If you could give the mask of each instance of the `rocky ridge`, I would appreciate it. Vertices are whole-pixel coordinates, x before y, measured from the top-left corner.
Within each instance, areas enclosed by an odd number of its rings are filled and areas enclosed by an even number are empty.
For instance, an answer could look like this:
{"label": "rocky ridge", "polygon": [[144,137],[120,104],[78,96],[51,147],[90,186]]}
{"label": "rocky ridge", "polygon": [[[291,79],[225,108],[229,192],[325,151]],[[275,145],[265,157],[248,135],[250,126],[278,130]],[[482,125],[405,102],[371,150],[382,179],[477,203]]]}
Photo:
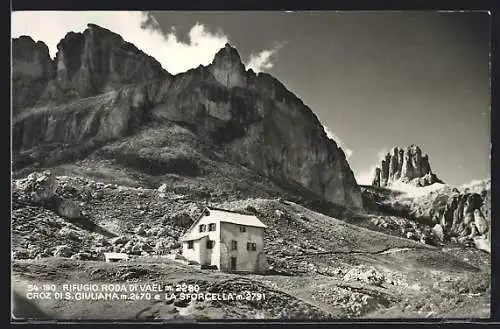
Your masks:
{"label": "rocky ridge", "polygon": [[[174,76],[162,69],[160,64],[115,33],[92,24],[82,33],[68,33],[58,46],[58,52],[54,60],[50,60],[47,47],[26,37],[13,39],[13,48],[22,50],[24,55],[14,58],[13,71],[16,78],[13,88],[14,99],[13,140],[15,168],[52,166],[84,158],[116,140],[134,139],[137,132],[150,123],[176,125],[189,129],[202,139],[210,141],[212,148],[221,153],[224,161],[243,165],[280,183],[295,188],[300,186],[331,202],[361,206],[362,202],[359,188],[343,152],[334,141],[328,139],[320,122],[310,109],[271,75],[246,70],[236,49],[228,44],[216,54],[212,63]],[[150,159],[140,149],[114,149],[113,157],[134,157],[138,163],[162,162],[161,158]],[[40,72],[36,76],[28,72]]]}
{"label": "rocky ridge", "polygon": [[48,47],[41,41],[35,42],[30,36],[23,36],[12,39],[13,55],[13,75],[15,82],[13,86],[13,94],[17,100],[21,98],[23,88],[27,89],[39,79],[40,82],[37,92],[23,97],[25,103],[14,101],[13,108],[17,111],[37,105],[60,103],[64,101],[85,98],[121,88],[127,85],[139,85],[152,82],[158,83],[169,76],[158,62],[138,49],[132,44],[127,42],[119,35],[108,30],[93,24],[88,24],[88,28],[82,33],[69,32],[57,45],[58,50],[54,59],[50,58]]}
{"label": "rocky ridge", "polygon": [[[70,33],[60,47],[56,62],[45,56],[45,46],[23,37],[16,40],[36,50],[23,50],[16,63],[15,99],[14,155],[18,168],[53,167],[54,172],[38,171],[13,182],[12,243],[14,271],[35,283],[48,278],[53,283],[75,270],[78,279],[86,278],[91,282],[135,282],[140,279],[170,282],[177,270],[179,282],[198,282],[214,293],[242,287],[250,291],[265,291],[270,298],[264,303],[212,304],[229,318],[314,319],[330,318],[329,311],[342,318],[368,316],[374,311],[395,309],[395,318],[449,317],[451,308],[459,316],[470,314],[469,305],[481,306],[489,313],[489,258],[484,252],[454,244],[474,245],[484,251],[490,241],[490,183],[468,189],[435,191],[421,198],[400,199],[396,190],[389,191],[384,207],[400,212],[395,217],[353,208],[345,216],[325,215],[293,202],[287,194],[303,188],[327,200],[354,205],[361,204],[354,179],[341,149],[325,137],[317,118],[303,103],[272,76],[245,70],[237,51],[228,44],[217,53],[212,64],[174,76],[149,63],[148,57],[109,31],[91,24],[83,34]],[[177,257],[180,251],[178,239],[209,200],[222,208],[253,213],[266,224],[265,251],[271,274],[259,277],[249,273],[243,283],[237,276],[228,281],[222,280],[223,275],[172,261],[165,254]],[[379,182],[402,180],[421,187],[434,179],[427,159],[414,147],[405,157],[398,148],[380,170],[377,187],[366,188],[383,191]],[[128,252],[132,261],[114,266],[101,262],[103,252]],[[158,319],[177,310],[155,302],[142,319]],[[92,172],[94,176],[58,176],[61,162]],[[89,316],[92,304],[100,314],[107,304],[79,302],[81,313],[72,308],[70,318],[77,315]],[[145,189],[137,176],[146,172],[161,183]],[[270,196],[278,190],[275,182],[289,188],[278,193],[284,200]],[[121,184],[117,176],[124,173],[134,184]],[[64,306],[57,305],[56,314],[64,314]],[[359,222],[366,218],[369,225],[367,230]],[[131,315],[132,304],[127,304],[126,314]],[[119,303],[113,302],[107,317]],[[115,179],[104,181],[98,176]],[[283,127],[294,127],[293,133]]]}
{"label": "rocky ridge", "polygon": [[408,196],[403,192],[369,186],[362,187],[364,203],[370,211],[374,211],[380,215],[371,219],[372,223],[381,228],[386,232],[393,232],[398,235],[411,239],[435,245],[457,244],[475,247],[487,252],[491,252],[491,180],[486,180],[458,187],[444,185],[440,188],[416,197]]}
{"label": "rocky ridge", "polygon": [[435,193],[412,200],[409,206],[413,217],[432,219],[434,235],[442,242],[453,242],[473,246],[484,251],[491,252],[491,219],[490,215],[491,203],[491,188],[490,183],[483,184],[479,183],[476,187],[456,188],[439,190]]}
{"label": "rocky ridge", "polygon": [[[268,275],[248,274],[244,276],[222,273],[175,261],[180,250],[178,240],[203,208],[192,201],[195,195],[188,194],[183,197],[163,186],[158,189],[135,188],[74,177],[57,176],[47,172],[39,172],[14,182],[12,227],[13,267],[16,274],[25,280],[60,282],[67,282],[71,276],[91,282],[109,282],[118,283],[147,281],[196,283],[210,291],[226,291],[233,288],[226,279],[234,281],[234,288],[242,287],[240,280],[251,280],[244,287],[266,293],[266,304],[240,303],[229,314],[228,318],[266,318],[316,319],[321,318],[320,310],[339,318],[370,317],[371,312],[387,310],[393,307],[405,308],[392,317],[410,316],[421,317],[432,311],[439,312],[437,316],[448,314],[449,310],[441,308],[457,291],[474,296],[452,298],[451,308],[464,307],[462,302],[474,298],[475,303],[483,303],[489,296],[488,273],[478,273],[478,268],[463,262],[484,263],[487,256],[475,249],[455,248],[447,253],[418,242],[368,230],[313,211],[288,200],[250,198],[219,202],[214,205],[222,208],[253,213],[268,226],[265,238],[265,254],[270,266]],[[75,221],[60,214],[47,203],[39,202],[54,197],[76,202],[84,220]],[[101,263],[103,251],[127,252],[130,256],[130,262],[114,264]],[[219,312],[235,303],[206,305]],[[89,304],[84,304],[79,314],[86,316],[89,311]],[[119,314],[129,317],[131,304]],[[169,316],[170,312],[160,310],[158,316]],[[152,303],[153,313],[157,313],[155,307],[164,304]],[[70,318],[75,316],[75,308],[71,307]],[[54,307],[58,315],[62,314],[60,307]],[[221,318],[218,314],[211,314],[209,318]],[[408,304],[415,313],[408,314]],[[199,306],[196,301],[184,303]],[[140,304],[137,312],[147,307]],[[258,313],[264,309],[271,313]]]}
{"label": "rocky ridge", "polygon": [[436,183],[442,183],[442,181],[432,172],[427,154],[422,156],[421,148],[415,145],[412,145],[406,148],[394,147],[391,152],[387,153],[381,161],[380,167],[376,167],[374,173],[374,177],[372,181],[372,186],[381,187],[391,186],[394,182],[398,181],[411,184],[417,186],[427,186]]}

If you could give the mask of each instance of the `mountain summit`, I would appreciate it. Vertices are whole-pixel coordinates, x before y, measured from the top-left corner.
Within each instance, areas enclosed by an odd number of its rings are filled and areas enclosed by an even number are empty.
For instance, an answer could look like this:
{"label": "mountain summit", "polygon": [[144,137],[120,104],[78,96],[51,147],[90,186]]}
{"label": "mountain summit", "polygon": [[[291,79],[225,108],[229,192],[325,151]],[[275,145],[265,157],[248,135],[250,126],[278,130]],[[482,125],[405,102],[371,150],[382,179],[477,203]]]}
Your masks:
{"label": "mountain summit", "polygon": [[228,43],[226,43],[225,47],[221,49],[217,52],[211,65],[210,66],[210,70],[216,80],[227,88],[240,87],[244,87],[246,84],[245,68],[242,62],[238,51]]}
{"label": "mountain summit", "polygon": [[382,187],[391,186],[394,182],[398,181],[411,184],[417,186],[427,186],[436,183],[443,183],[432,171],[429,162],[428,154],[422,156],[421,148],[415,145],[411,145],[406,148],[394,147],[392,152],[387,153],[381,163],[380,167],[376,167],[372,184],[373,186]]}
{"label": "mountain summit", "polygon": [[83,33],[69,32],[58,45],[58,52],[54,60],[49,57],[47,47],[41,42],[35,43],[31,38],[23,37],[12,40],[13,56],[13,141],[15,170],[54,167],[71,164],[87,171],[101,161],[108,161],[107,168],[123,172],[123,167],[136,173],[132,177],[141,177],[158,184],[175,175],[180,175],[177,181],[195,176],[198,183],[232,177],[236,180],[250,172],[270,180],[289,191],[307,193],[331,202],[357,206],[362,206],[361,193],[344,153],[333,140],[328,139],[319,120],[309,107],[271,75],[246,71],[237,50],[228,44],[217,52],[212,63],[175,75],[167,73],[156,60],[125,40],[118,34],[90,23]]}

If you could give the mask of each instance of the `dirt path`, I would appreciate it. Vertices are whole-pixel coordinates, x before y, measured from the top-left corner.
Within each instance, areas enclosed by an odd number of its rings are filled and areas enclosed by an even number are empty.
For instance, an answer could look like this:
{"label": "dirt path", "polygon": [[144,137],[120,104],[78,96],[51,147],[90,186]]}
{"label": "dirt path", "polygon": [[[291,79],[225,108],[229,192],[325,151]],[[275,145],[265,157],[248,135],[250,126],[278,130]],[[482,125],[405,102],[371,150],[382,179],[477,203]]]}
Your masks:
{"label": "dirt path", "polygon": [[[180,321],[198,318],[223,318],[242,319],[246,316],[253,318],[258,310],[250,304],[229,303],[217,306],[212,304],[188,303],[184,305],[175,305],[164,300],[77,300],[27,300],[26,295],[30,284],[52,283],[60,286],[67,283],[90,283],[94,284],[127,283],[127,281],[116,281],[115,273],[121,269],[132,272],[139,268],[149,275],[137,278],[137,283],[158,282],[168,283],[181,282],[204,282],[209,284],[231,282],[235,288],[240,283],[257,283],[268,288],[267,293],[276,292],[289,295],[297,305],[311,305],[325,312],[342,318],[346,317],[345,308],[354,301],[341,299],[353,295],[368,296],[373,302],[361,306],[361,316],[398,318],[399,317],[436,317],[457,314],[456,309],[460,309],[462,314],[483,315],[488,309],[487,291],[479,290],[484,284],[481,278],[476,278],[481,272],[466,270],[461,263],[452,264],[459,272],[442,272],[425,268],[428,264],[422,264],[418,259],[420,251],[392,248],[373,255],[366,254],[344,255],[340,257],[362,257],[363,263],[385,259],[397,268],[392,268],[393,273],[400,275],[400,282],[396,284],[387,282],[380,286],[371,285],[361,281],[344,281],[341,275],[335,277],[313,273],[306,275],[285,276],[281,275],[260,275],[254,274],[240,275],[193,269],[175,262],[153,263],[138,263],[132,262],[118,266],[106,263],[63,260],[54,259],[49,262],[35,261],[23,261],[21,265],[14,266],[13,281],[14,314],[21,318],[44,319],[107,319],[176,320]],[[470,286],[477,290],[466,292],[463,298],[455,291],[451,290],[456,280],[466,287]],[[93,273],[99,273],[98,277],[92,279]],[[442,259],[435,259],[439,263],[443,263]],[[398,265],[404,261],[405,267]]]}

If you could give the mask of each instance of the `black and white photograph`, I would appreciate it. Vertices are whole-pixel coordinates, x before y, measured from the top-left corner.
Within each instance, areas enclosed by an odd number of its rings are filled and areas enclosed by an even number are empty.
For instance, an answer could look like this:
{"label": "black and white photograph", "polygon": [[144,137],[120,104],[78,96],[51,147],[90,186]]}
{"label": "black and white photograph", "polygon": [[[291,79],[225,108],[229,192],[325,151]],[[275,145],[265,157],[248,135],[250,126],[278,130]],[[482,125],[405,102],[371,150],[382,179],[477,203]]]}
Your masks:
{"label": "black and white photograph", "polygon": [[13,11],[11,13],[11,295],[11,321],[50,320],[175,321],[319,321],[401,319],[489,319],[491,315],[491,119],[490,61],[491,15],[486,11],[94,11]]}

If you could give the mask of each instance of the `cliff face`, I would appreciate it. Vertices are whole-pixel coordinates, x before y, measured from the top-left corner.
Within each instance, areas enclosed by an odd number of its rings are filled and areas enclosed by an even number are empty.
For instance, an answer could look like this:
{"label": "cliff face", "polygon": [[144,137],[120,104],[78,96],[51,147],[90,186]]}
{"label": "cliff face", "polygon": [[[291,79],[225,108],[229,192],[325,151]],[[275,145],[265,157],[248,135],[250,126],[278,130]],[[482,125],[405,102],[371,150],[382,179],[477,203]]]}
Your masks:
{"label": "cliff face", "polygon": [[413,215],[417,218],[425,218],[430,219],[434,226],[433,230],[436,236],[442,241],[451,241],[474,246],[485,251],[491,252],[491,180],[485,180],[474,184],[457,188],[448,187],[436,191],[436,193],[426,195],[416,199],[411,203],[410,208]]}
{"label": "cliff face", "polygon": [[[327,138],[321,124],[312,111],[278,81],[268,74],[257,74],[246,70],[237,51],[228,44],[216,54],[212,64],[172,76],[161,68],[160,64],[114,33],[94,25],[90,25],[83,33],[68,33],[58,46],[58,52],[54,61],[50,61],[47,50],[41,43],[24,51],[24,57],[14,60],[18,81],[28,81],[16,84],[13,93],[17,100],[14,121],[14,147],[17,152],[57,144],[79,145],[90,144],[96,147],[118,138],[134,135],[139,127],[149,122],[167,122],[179,124],[210,140],[214,148],[222,151],[227,161],[239,163],[286,185],[301,186],[330,201],[361,206],[361,195],[353,174],[341,149],[331,140]],[[25,38],[13,39],[13,46],[18,47],[27,41]],[[29,101],[21,102],[27,90],[33,93]],[[21,68],[28,62],[32,67],[26,74]],[[30,76],[30,72],[40,72],[34,77]]]}
{"label": "cliff face", "polygon": [[58,51],[53,61],[49,55],[48,47],[42,42],[35,43],[30,37],[23,36],[12,40],[13,58],[13,79],[14,113],[21,109],[37,106],[59,104],[63,102],[85,98],[120,89],[126,86],[140,86],[144,84],[161,84],[162,80],[167,80],[170,76],[155,59],[147,55],[117,34],[93,24],[89,24],[87,29],[82,33],[69,32],[57,45]]}
{"label": "cliff face", "polygon": [[29,37],[25,36],[13,40],[12,45],[12,82],[13,96],[12,101],[14,115],[19,109],[34,106],[46,88],[48,83],[54,77],[54,70],[52,61],[50,57],[48,48],[43,42],[36,42]]}
{"label": "cliff face", "polygon": [[142,123],[146,110],[153,104],[158,88],[169,81],[170,75],[162,69],[160,64],[115,33],[90,23],[88,27],[83,33],[68,32],[58,45],[58,51],[53,61],[50,58],[47,46],[41,42],[36,43],[28,37],[13,38],[13,111],[14,115],[13,143],[14,149],[20,149],[34,147],[44,143],[77,143],[103,141],[124,136]]}
{"label": "cliff face", "polygon": [[382,161],[380,167],[375,168],[374,176],[372,183],[373,186],[382,187],[391,186],[396,180],[418,186],[425,186],[437,183],[442,183],[442,181],[438,179],[436,175],[432,173],[429,161],[428,155],[422,156],[422,152],[420,148],[414,144],[405,149],[397,147],[393,148],[392,152],[387,153]]}
{"label": "cliff face", "polygon": [[157,81],[168,75],[157,61],[145,54],[132,44],[124,41],[122,37],[106,29],[90,24],[83,33],[68,33],[58,45],[58,51],[55,58],[56,73],[53,82],[55,93],[46,92],[46,98],[59,100],[63,97],[82,98],[121,88],[125,85],[139,85],[146,82]]}
{"label": "cliff face", "polygon": [[489,198],[489,193],[487,192],[482,196],[477,193],[460,193],[457,191],[452,195],[450,196],[445,208],[444,208],[440,222],[444,232],[451,236],[466,237],[472,238],[476,236],[480,236],[488,232],[490,225],[491,219],[486,219],[482,209],[486,198]]}

